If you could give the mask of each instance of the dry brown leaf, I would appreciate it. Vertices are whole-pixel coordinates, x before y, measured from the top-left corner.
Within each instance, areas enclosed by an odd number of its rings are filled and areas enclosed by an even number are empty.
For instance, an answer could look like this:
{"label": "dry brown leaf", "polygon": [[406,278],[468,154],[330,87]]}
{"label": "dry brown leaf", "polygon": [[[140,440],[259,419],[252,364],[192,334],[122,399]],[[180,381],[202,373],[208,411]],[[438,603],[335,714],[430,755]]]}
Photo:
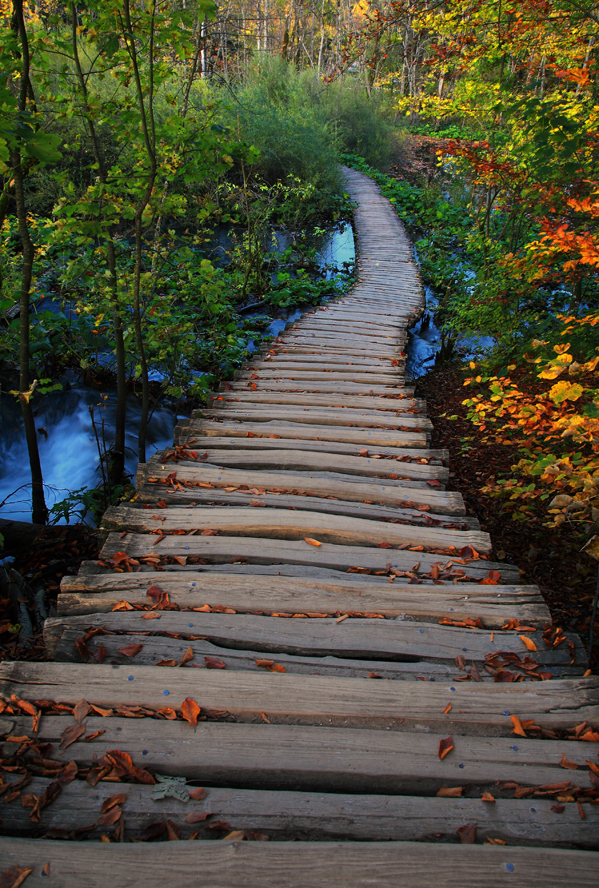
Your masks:
{"label": "dry brown leaf", "polygon": [[127,797],[127,793],[118,793],[104,800],[101,807],[101,812],[102,814],[106,813],[116,806],[120,806],[123,805]]}
{"label": "dry brown leaf", "polygon": [[562,758],[559,764],[562,768],[573,770],[577,770],[579,767],[579,765],[573,762],[567,760],[565,751],[562,755]]}
{"label": "dry brown leaf", "polygon": [[1,874],[0,875],[0,888],[19,888],[25,880],[33,871],[34,867],[22,867],[15,865]]}
{"label": "dry brown leaf", "polygon": [[314,546],[318,546],[316,547],[323,545],[318,541],[312,538],[304,538],[307,543]]}
{"label": "dry brown leaf", "polygon": [[201,787],[196,788],[196,789],[189,791],[189,795],[192,800],[197,801],[201,800],[205,798],[207,794],[205,789]]}
{"label": "dry brown leaf", "polygon": [[60,751],[63,751],[80,738],[86,731],[86,727],[85,722],[81,724],[77,724],[71,725],[64,729],[61,735]]}
{"label": "dry brown leaf", "polygon": [[196,823],[204,821],[210,816],[211,816],[210,812],[192,812],[185,817],[185,821],[188,823]]}
{"label": "dry brown leaf", "polygon": [[484,791],[482,795],[482,801],[489,802],[495,802],[495,797],[490,793],[486,791]]}
{"label": "dry brown leaf", "polygon": [[522,723],[517,715],[512,715],[511,720],[513,724],[513,733],[519,736],[525,737],[526,739],[527,736],[523,727]]}
{"label": "dry brown leaf", "polygon": [[450,703],[448,703],[445,708],[442,712],[442,714],[446,714],[450,712],[452,708],[452,704]]}
{"label": "dry brown leaf", "polygon": [[442,760],[454,749],[453,741],[451,736],[440,740],[438,752],[439,759]]}

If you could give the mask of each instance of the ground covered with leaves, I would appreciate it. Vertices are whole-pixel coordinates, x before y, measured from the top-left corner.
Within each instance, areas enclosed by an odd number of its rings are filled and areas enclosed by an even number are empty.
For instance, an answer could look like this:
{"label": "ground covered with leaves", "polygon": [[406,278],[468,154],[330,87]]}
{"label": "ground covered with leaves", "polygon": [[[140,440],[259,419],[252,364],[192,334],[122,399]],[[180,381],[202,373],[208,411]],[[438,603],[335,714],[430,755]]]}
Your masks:
{"label": "ground covered with leaves", "polygon": [[[526,521],[512,519],[504,500],[481,491],[490,479],[510,475],[510,467],[519,461],[520,455],[516,446],[482,443],[480,434],[467,417],[467,408],[463,403],[469,391],[462,386],[466,374],[458,365],[442,364],[417,382],[417,396],[427,399],[429,417],[433,423],[432,446],[449,448],[450,457],[450,487],[463,495],[468,513],[478,518],[482,529],[491,535],[496,560],[518,565],[523,583],[538,585],[550,609],[554,623],[564,629],[577,631],[587,646],[596,578],[596,563],[580,551],[585,541],[580,534],[580,529],[567,522],[556,528],[547,527],[547,504],[540,501],[532,506]],[[599,665],[599,644],[595,638],[592,666],[596,672]]]}

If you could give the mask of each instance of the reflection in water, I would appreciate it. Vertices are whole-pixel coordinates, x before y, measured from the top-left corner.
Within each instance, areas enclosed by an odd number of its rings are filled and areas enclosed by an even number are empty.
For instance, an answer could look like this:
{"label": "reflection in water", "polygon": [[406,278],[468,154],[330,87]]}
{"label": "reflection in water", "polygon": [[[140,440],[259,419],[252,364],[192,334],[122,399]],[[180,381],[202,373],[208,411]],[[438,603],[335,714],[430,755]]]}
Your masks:
{"label": "reflection in water", "polygon": [[[89,406],[94,405],[96,426],[101,443],[103,433],[108,446],[113,441],[116,400],[116,391],[105,391],[106,399],[97,391],[82,386],[41,396],[35,407],[36,427],[39,433],[39,446],[48,507],[65,498],[70,492],[86,486],[94,488],[101,480],[99,457]],[[19,407],[14,398],[4,397],[0,406],[1,435],[0,440],[0,504],[9,496],[8,502],[0,508],[0,517],[30,521],[30,474],[25,437]],[[147,456],[171,444],[176,420],[174,411],[160,406],[155,411],[149,426]],[[140,414],[140,404],[133,395],[128,400],[126,470],[133,478],[137,465],[137,431]],[[22,488],[13,496],[9,495],[18,488]]]}
{"label": "reflection in water", "polygon": [[[95,487],[102,481],[97,443],[89,410],[90,405],[94,405],[96,425],[101,444],[103,436],[108,447],[113,442],[116,401],[116,391],[99,392],[83,385],[41,396],[34,404],[36,424],[39,433],[39,446],[48,507],[64,499],[69,493],[84,487]],[[30,502],[30,474],[25,437],[19,406],[11,395],[0,400],[0,517],[31,521]],[[315,260],[328,279],[355,257],[353,230],[349,224],[313,241],[317,251]],[[168,407],[157,407],[147,430],[147,456],[172,444],[176,415]],[[135,396],[128,397],[126,469],[133,479],[137,465],[137,432],[140,414],[140,406]],[[276,337],[284,328],[287,321],[299,319],[302,311],[290,309],[271,322],[267,332]],[[231,241],[230,234],[219,232],[215,252],[224,253]],[[161,374],[155,370],[151,379],[161,379]],[[282,250],[289,244],[282,242],[276,246]],[[259,316],[261,311],[250,313]]]}

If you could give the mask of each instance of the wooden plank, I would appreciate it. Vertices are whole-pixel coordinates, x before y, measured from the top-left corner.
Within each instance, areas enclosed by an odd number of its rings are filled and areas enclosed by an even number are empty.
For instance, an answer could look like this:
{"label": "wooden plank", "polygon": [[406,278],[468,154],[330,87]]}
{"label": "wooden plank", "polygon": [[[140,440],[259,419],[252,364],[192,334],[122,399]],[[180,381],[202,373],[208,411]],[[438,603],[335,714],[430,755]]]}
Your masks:
{"label": "wooden plank", "polygon": [[[252,491],[214,489],[202,490],[196,487],[173,489],[165,487],[160,493],[161,501],[171,505],[192,505],[200,509],[207,509],[214,505],[223,506],[243,506],[275,508],[292,508],[329,514],[371,519],[382,522],[412,524],[418,526],[443,526],[459,530],[479,530],[480,526],[477,519],[463,516],[440,515],[430,511],[423,512],[412,509],[403,509],[391,506],[369,505],[364,503],[287,494],[275,494],[263,493],[258,499]],[[155,514],[157,497],[155,485],[146,483],[138,486],[136,505],[146,509],[151,506]]]}
{"label": "wooden plank", "polygon": [[34,842],[17,838],[2,838],[0,846],[7,867],[28,865],[34,868],[26,888],[44,888],[46,881],[41,871],[48,863],[54,881],[63,888],[79,888],[83,877],[88,888],[105,888],[108,871],[114,884],[125,886],[142,884],[150,888],[182,888],[189,885],[190,873],[201,873],[202,882],[215,888],[305,888],[309,885],[330,888],[385,886],[395,883],[399,872],[404,888],[421,888],[432,884],[454,888],[503,888],[514,883],[514,870],[519,882],[529,888],[562,888],[564,875],[579,888],[595,888],[599,869],[599,858],[594,852],[552,849],[509,848],[509,855],[504,848],[488,846],[459,846],[403,842],[382,844],[356,843],[237,842],[153,844],[72,843],[66,858],[64,843],[45,840]]}
{"label": "wooden plank", "polygon": [[[389,459],[375,459],[370,456],[345,455],[340,459],[338,455],[320,451],[312,451],[305,449],[287,449],[282,442],[278,448],[270,448],[265,450],[253,449],[224,449],[213,447],[210,440],[210,447],[206,452],[206,464],[253,470],[328,472],[339,473],[342,469],[342,474],[373,478],[390,478],[421,481],[435,480],[445,483],[449,480],[449,471],[446,467],[431,465],[413,461],[400,461]],[[177,465],[190,465],[198,461],[178,459]],[[155,456],[156,460],[162,460],[164,452],[158,452]]]}
{"label": "wooden plank", "polygon": [[[599,810],[586,805],[587,819],[581,822],[576,805],[567,805],[560,817],[551,811],[552,801],[538,799],[534,801],[499,799],[492,805],[470,797],[457,799],[321,793],[284,792],[222,788],[207,788],[204,800],[184,802],[169,796],[160,800],[153,799],[153,786],[131,784],[122,788],[127,797],[122,807],[127,839],[151,825],[169,820],[180,830],[182,840],[199,831],[201,838],[215,838],[215,832],[209,825],[217,820],[227,822],[232,830],[248,830],[279,839],[340,838],[356,840],[423,841],[433,835],[452,841],[457,837],[457,830],[466,823],[477,823],[477,841],[498,838],[509,844],[575,844],[584,848],[597,848],[599,844]],[[100,783],[94,788],[79,779],[66,785],[58,799],[42,811],[40,823],[32,824],[27,810],[16,800],[3,808],[3,831],[5,835],[20,835],[61,830],[67,833],[96,824],[86,835],[88,840],[113,831],[96,825],[103,805],[115,792],[114,784]],[[35,777],[26,790],[40,797],[51,783],[51,779]],[[185,819],[193,814],[207,814],[208,820],[190,823]]]}
{"label": "wooden plank", "polygon": [[257,402],[265,404],[297,404],[318,407],[324,406],[331,407],[356,407],[367,411],[378,410],[389,410],[402,413],[415,409],[421,413],[425,412],[426,407],[424,402],[407,399],[401,399],[379,396],[371,397],[366,394],[355,396],[349,396],[341,394],[295,392],[290,391],[274,392],[249,388],[221,394],[215,393],[209,396],[210,406],[214,408],[224,404],[230,405],[236,403]]}
{"label": "wooden plank", "polygon": [[151,584],[168,593],[171,603],[183,608],[200,607],[207,604],[213,607],[229,607],[240,613],[318,613],[339,614],[350,611],[381,614],[387,617],[400,616],[434,621],[444,617],[458,621],[477,616],[486,628],[495,629],[505,624],[508,618],[516,618],[524,625],[534,625],[540,628],[551,620],[549,611],[536,586],[469,586],[467,590],[453,586],[407,585],[399,582],[374,584],[355,575],[347,575],[347,579],[307,580],[296,577],[270,576],[251,577],[197,571],[182,573],[164,571],[156,581],[153,574],[83,574],[63,577],[58,603],[59,615],[68,615],[110,611],[122,599],[137,605],[152,605],[146,594]]}
{"label": "wooden plank", "polygon": [[[252,437],[215,435],[203,443],[207,446],[214,448],[241,448],[251,450],[272,450],[282,449],[305,450],[324,453],[348,454],[354,456],[361,455],[359,446],[351,443],[321,440],[307,440],[291,438],[267,437]],[[379,455],[384,458],[396,457],[412,461],[425,462],[447,462],[449,458],[449,451],[444,449],[404,448],[387,446],[378,448],[375,444],[368,452],[368,457],[375,458]],[[198,451],[198,445],[202,445],[202,439],[200,438],[192,448]],[[181,440],[179,436],[177,443]]]}
{"label": "wooden plank", "polygon": [[[85,722],[88,735],[104,731],[91,741],[80,740],[70,745],[63,760],[75,762],[79,768],[88,767],[115,747],[131,755],[134,763],[164,775],[181,776],[205,786],[233,786],[250,789],[367,793],[422,796],[435,795],[441,787],[463,786],[465,795],[478,795],[488,788],[496,798],[512,798],[515,788],[501,789],[504,781],[533,788],[571,781],[584,790],[592,786],[585,764],[593,745],[580,741],[535,740],[530,738],[453,735],[454,750],[441,761],[438,756],[440,735],[423,731],[409,732],[386,719],[386,729],[331,727],[264,723],[260,716],[255,724],[199,720],[194,729],[188,722],[141,718],[87,716]],[[73,724],[73,716],[42,716],[38,738],[57,747],[65,727]],[[12,726],[12,736],[31,735],[31,719],[24,716],[2,720]],[[564,772],[559,763],[565,753],[567,760],[581,765],[575,774]],[[182,670],[145,669],[166,679]],[[408,683],[375,682],[369,683],[405,689]],[[192,671],[197,681],[209,673]],[[440,734],[446,736],[452,729],[444,724]],[[417,687],[428,687],[430,683],[420,681]],[[528,804],[535,807],[537,799],[528,799]],[[344,679],[352,684],[361,683],[354,679]],[[308,676],[294,681],[309,682]],[[243,680],[243,673],[232,673]]]}
{"label": "wooden plank", "polygon": [[[125,552],[134,559],[161,556],[168,558],[201,558],[206,563],[234,563],[241,560],[249,564],[282,564],[321,567],[343,572],[378,571],[385,577],[393,569],[416,579],[433,579],[431,572],[435,564],[442,571],[448,556],[403,550],[394,550],[322,543],[317,547],[302,541],[284,540],[261,537],[240,537],[180,535],[163,537],[159,543],[150,535],[129,533],[124,539],[120,533],[110,533],[100,555],[102,559],[109,559],[119,552]],[[519,571],[512,566],[482,560],[471,561],[463,567],[463,561],[448,559],[453,562],[449,569],[457,582],[475,583],[488,578],[489,572],[494,571],[499,582],[509,584],[519,581]],[[161,569],[178,570],[181,563],[162,564]]]}
{"label": "wooden plank", "polygon": [[[511,735],[513,728],[510,712],[550,730],[573,727],[584,721],[596,724],[599,720],[599,677],[593,677],[532,683],[494,684],[464,682],[451,685],[439,682],[378,681],[349,678],[273,673],[258,674],[243,671],[170,669],[158,673],[154,667],[44,663],[3,661],[0,665],[0,694],[7,700],[13,693],[26,700],[49,699],[73,704],[82,698],[102,707],[110,708],[121,703],[160,709],[167,704],[178,709],[185,698],[192,697],[205,711],[224,710],[237,718],[246,720],[259,717],[262,712],[272,721],[290,719],[316,724],[327,718],[330,724],[341,723],[345,726],[378,724],[427,725],[441,730],[471,733],[484,728],[485,733]],[[453,707],[447,718],[441,713],[450,701]]]}
{"label": "wooden plank", "polygon": [[422,415],[398,414],[388,411],[363,411],[347,408],[309,408],[263,405],[254,407],[248,404],[241,408],[220,407],[218,410],[204,409],[198,412],[198,417],[211,419],[236,420],[240,422],[264,422],[272,420],[283,420],[322,425],[351,426],[414,430],[420,432],[432,429],[432,424],[428,418]]}
{"label": "wooden plank", "polygon": [[228,420],[216,421],[197,418],[192,415],[192,419],[180,422],[176,428],[177,438],[184,434],[192,438],[212,435],[245,437],[249,435],[260,436],[276,435],[281,438],[295,438],[299,440],[315,440],[353,443],[360,447],[369,447],[402,446],[426,449],[426,435],[422,433],[358,427],[349,428],[309,424],[305,423],[272,421],[266,422],[240,422],[236,420]]}
{"label": "wooden plank", "polygon": [[465,531],[447,530],[442,527],[426,527],[376,522],[365,519],[323,514],[316,512],[273,508],[267,509],[227,507],[223,508],[215,507],[209,510],[172,506],[156,519],[149,511],[124,504],[111,507],[104,513],[102,527],[132,530],[137,533],[156,534],[158,527],[163,532],[214,529],[227,536],[295,540],[315,538],[319,541],[348,546],[377,546],[387,542],[390,547],[404,544],[429,546],[444,549],[452,546],[459,550],[465,546],[470,546],[483,555],[491,552],[490,535],[480,531]]}
{"label": "wooden plank", "polygon": [[[139,611],[66,617],[48,618],[44,626],[44,637],[49,654],[56,659],[81,662],[82,658],[75,648],[75,642],[84,636],[89,627],[100,627],[109,632],[136,634],[151,632],[156,635],[173,634],[182,638],[178,646],[184,651],[188,645],[183,641],[199,636],[219,647],[308,657],[333,656],[337,658],[400,662],[439,661],[453,664],[458,656],[481,667],[486,657],[500,651],[517,653],[522,660],[531,654],[521,634],[511,631],[494,632],[493,641],[486,630],[427,624],[405,620],[349,618],[340,623],[328,618],[286,619],[248,614],[160,612],[159,619],[148,622]],[[564,644],[555,649],[547,649],[542,641],[541,631],[526,634],[538,647],[533,659],[540,666],[576,664],[581,667],[586,661],[586,654],[578,636],[568,633],[574,653]],[[452,674],[460,677],[460,671],[454,666]],[[100,636],[99,643],[104,644],[105,636]]]}
{"label": "wooden plank", "polygon": [[420,504],[429,506],[439,512],[450,514],[462,514],[465,510],[461,493],[418,486],[418,482],[403,482],[390,479],[383,484],[375,484],[369,479],[364,480],[357,476],[320,477],[313,473],[302,473],[267,471],[253,471],[250,477],[246,471],[214,467],[203,464],[190,466],[182,463],[167,465],[152,460],[138,467],[137,477],[140,484],[149,478],[164,479],[175,472],[177,482],[201,482],[205,485],[211,484],[216,488],[236,487],[244,485],[281,492],[288,491],[307,495],[332,496],[342,499],[363,501],[368,500],[386,505],[400,506],[404,503],[416,501]]}

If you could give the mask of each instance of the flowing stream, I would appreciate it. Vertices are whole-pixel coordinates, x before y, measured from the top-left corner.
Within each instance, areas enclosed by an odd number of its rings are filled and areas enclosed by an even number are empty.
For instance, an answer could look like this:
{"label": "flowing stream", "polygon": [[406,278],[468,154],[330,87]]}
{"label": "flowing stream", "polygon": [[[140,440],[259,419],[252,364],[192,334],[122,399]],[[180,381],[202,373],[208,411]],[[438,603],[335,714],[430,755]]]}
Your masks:
{"label": "flowing stream", "polygon": [[[102,450],[113,442],[116,401],[116,390],[110,386],[98,387],[81,384],[75,374],[68,374],[62,391],[49,393],[35,400],[35,418],[48,508],[65,499],[69,494],[82,488],[97,486],[102,480],[98,442]],[[19,406],[14,397],[6,392],[15,385],[3,379],[0,401],[0,518],[31,521],[30,498],[30,474],[24,430]],[[315,260],[328,278],[355,257],[352,227],[347,225],[340,229],[334,229],[319,241]],[[148,428],[147,456],[172,444],[174,426],[180,417],[168,406],[159,405],[155,410]],[[128,399],[126,469],[133,479],[137,465],[137,435],[140,413],[139,401],[132,394]],[[300,317],[302,312],[298,309],[280,310],[278,317],[271,321],[267,332],[275,336],[284,328],[287,321]],[[284,250],[288,244],[283,238],[279,249]],[[264,315],[264,311],[257,310],[251,314]],[[94,422],[90,413],[90,406],[93,410]]]}

